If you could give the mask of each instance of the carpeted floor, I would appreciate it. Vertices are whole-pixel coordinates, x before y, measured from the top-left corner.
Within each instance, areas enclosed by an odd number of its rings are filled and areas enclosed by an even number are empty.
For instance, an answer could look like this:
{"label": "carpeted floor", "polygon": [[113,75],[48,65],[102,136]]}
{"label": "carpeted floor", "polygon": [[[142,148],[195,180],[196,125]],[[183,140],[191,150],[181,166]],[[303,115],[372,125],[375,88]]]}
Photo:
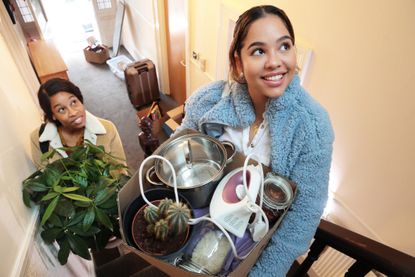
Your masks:
{"label": "carpeted floor", "polygon": [[[132,173],[136,171],[144,157],[144,155],[138,142],[137,136],[139,132],[136,120],[136,111],[129,100],[125,82],[114,75],[107,64],[93,64],[86,61],[81,47],[78,51],[67,51],[62,54],[68,68],[68,73],[70,80],[80,88],[84,98],[84,103],[88,111],[97,116],[112,121],[118,129],[123,144],[127,159],[127,163]],[[162,95],[162,104],[167,110],[176,105],[169,97]],[[126,50],[122,48],[119,54],[123,54],[127,56],[131,59],[131,57]]]}

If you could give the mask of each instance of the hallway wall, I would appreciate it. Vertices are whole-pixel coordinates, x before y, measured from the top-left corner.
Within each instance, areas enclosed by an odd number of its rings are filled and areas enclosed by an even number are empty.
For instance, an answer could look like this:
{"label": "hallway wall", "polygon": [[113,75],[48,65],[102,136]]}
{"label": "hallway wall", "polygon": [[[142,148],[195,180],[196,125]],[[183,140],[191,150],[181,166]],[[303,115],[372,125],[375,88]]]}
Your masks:
{"label": "hallway wall", "polygon": [[26,208],[23,203],[21,194],[22,180],[33,172],[35,168],[30,158],[29,136],[31,131],[40,124],[41,118],[36,106],[13,59],[2,34],[0,32],[0,55],[2,59],[0,70],[0,128],[2,132],[0,139],[0,208],[2,216],[0,218],[0,243],[1,247],[0,254],[0,276],[10,276],[20,270],[32,235],[30,229],[34,227],[33,210]]}

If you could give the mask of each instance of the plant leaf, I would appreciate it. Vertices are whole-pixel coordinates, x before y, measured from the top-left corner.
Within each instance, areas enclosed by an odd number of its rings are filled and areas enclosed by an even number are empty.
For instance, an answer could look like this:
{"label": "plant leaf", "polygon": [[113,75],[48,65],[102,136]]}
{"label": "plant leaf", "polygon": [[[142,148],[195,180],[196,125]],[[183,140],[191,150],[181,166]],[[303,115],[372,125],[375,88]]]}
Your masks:
{"label": "plant leaf", "polygon": [[41,161],[44,161],[52,157],[53,157],[53,156],[56,152],[56,150],[54,149],[52,149],[47,152],[42,154],[41,157]]}
{"label": "plant leaf", "polygon": [[67,225],[67,227],[73,226],[76,225],[81,222],[84,217],[86,213],[86,211],[82,211],[74,215],[74,217],[72,217]]}
{"label": "plant leaf", "polygon": [[86,147],[82,147],[84,146],[70,149],[72,152],[70,155],[70,159],[80,161],[80,160],[84,160],[86,158],[86,154],[87,150]]}
{"label": "plant leaf", "polygon": [[82,227],[78,226],[80,225],[76,225],[68,228],[68,229],[74,233],[84,237],[90,237],[97,234],[101,232],[101,229],[93,225],[90,227],[88,231],[83,231]]}
{"label": "plant leaf", "polygon": [[50,229],[44,230],[41,232],[41,236],[44,241],[49,244],[56,240],[63,231],[61,228],[52,228]]}
{"label": "plant leaf", "polygon": [[58,205],[57,206],[54,213],[55,213],[63,217],[69,217],[73,215],[74,212],[75,214],[75,209],[72,203],[72,200],[71,200],[67,198],[61,198]]}
{"label": "plant leaf", "polygon": [[88,260],[90,260],[91,259],[87,244],[81,237],[70,233],[68,233],[68,238],[70,247],[73,253],[74,253]]}
{"label": "plant leaf", "polygon": [[27,189],[25,187],[22,191],[22,195],[24,204],[28,207],[31,207],[30,200],[30,195]]}
{"label": "plant leaf", "polygon": [[46,201],[51,199],[57,196],[59,194],[56,192],[49,192],[49,193],[42,197],[41,200],[42,201]]}
{"label": "plant leaf", "polygon": [[26,183],[26,187],[32,190],[33,191],[37,192],[41,192],[49,190],[49,188],[44,184],[37,181],[30,181]]}
{"label": "plant leaf", "polygon": [[116,195],[111,196],[108,200],[103,203],[99,205],[97,205],[99,208],[107,210],[109,209],[116,208],[117,206]]}
{"label": "plant leaf", "polygon": [[68,257],[70,252],[70,245],[68,239],[65,239],[60,242],[58,242],[60,246],[60,248],[58,254],[58,259],[61,265],[65,265],[67,262]]}
{"label": "plant leaf", "polygon": [[64,187],[62,191],[62,192],[66,193],[67,192],[72,192],[77,190],[81,188],[78,187]]}
{"label": "plant leaf", "polygon": [[52,200],[46,209],[41,221],[41,225],[44,225],[45,223],[51,215],[55,209],[57,204],[59,200],[59,195]]}
{"label": "plant leaf", "polygon": [[43,177],[45,178],[46,182],[46,184],[50,187],[57,186],[55,185],[59,184],[60,175],[59,171],[55,169],[52,167],[47,167],[44,172]]}
{"label": "plant leaf", "polygon": [[60,186],[56,184],[56,185],[53,186],[53,190],[58,193],[62,193],[63,191],[63,187]]}
{"label": "plant leaf", "polygon": [[100,205],[104,203],[107,200],[113,195],[114,195],[116,191],[116,187],[114,187],[110,189],[106,189],[99,191],[98,191],[97,195],[94,201],[97,204],[95,205]]}
{"label": "plant leaf", "polygon": [[88,180],[86,176],[82,176],[79,174],[74,176],[73,175],[72,180],[73,182],[83,188],[86,188],[88,184]]}
{"label": "plant leaf", "polygon": [[36,177],[43,174],[42,170],[38,170],[36,171],[29,176],[24,180],[23,179],[23,184],[24,184],[28,181],[30,181],[34,179],[36,178],[34,177]]}
{"label": "plant leaf", "polygon": [[106,227],[112,231],[113,231],[113,226],[110,220],[110,219],[104,211],[96,207],[95,206],[95,210],[98,221]]}
{"label": "plant leaf", "polygon": [[83,231],[85,232],[89,230],[91,226],[95,219],[95,212],[93,207],[90,207],[87,212],[84,218],[83,223]]}
{"label": "plant leaf", "polygon": [[76,201],[72,203],[74,204],[74,205],[78,207],[86,208],[91,206],[91,202],[84,202],[80,201]]}
{"label": "plant leaf", "polygon": [[71,193],[63,193],[62,195],[73,200],[85,202],[91,202],[93,201],[89,198],[82,195]]}
{"label": "plant leaf", "polygon": [[[48,222],[49,223],[53,226],[59,227],[63,227],[63,226],[62,222],[60,218],[57,214],[53,213],[51,213],[53,214],[49,217]],[[55,212],[56,212],[58,208],[61,205],[59,205],[55,208]]]}
{"label": "plant leaf", "polygon": [[97,146],[91,143],[88,143],[87,145],[90,150],[90,152],[94,154],[101,153],[105,153],[105,150],[103,146],[101,145],[99,145]]}

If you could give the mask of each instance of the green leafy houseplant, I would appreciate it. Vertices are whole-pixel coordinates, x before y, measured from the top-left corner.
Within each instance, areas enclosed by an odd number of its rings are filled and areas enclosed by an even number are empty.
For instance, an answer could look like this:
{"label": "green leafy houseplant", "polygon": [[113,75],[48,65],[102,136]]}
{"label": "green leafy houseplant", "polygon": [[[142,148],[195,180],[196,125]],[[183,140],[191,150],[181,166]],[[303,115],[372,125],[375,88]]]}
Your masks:
{"label": "green leafy houseplant", "polygon": [[[114,236],[119,236],[119,231],[117,218],[118,214],[116,199],[118,190],[130,179],[126,173],[126,166],[108,153],[106,153],[103,146],[96,146],[88,141],[82,146],[63,148],[70,155],[66,158],[62,158],[47,164],[44,168],[37,171],[23,181],[23,200],[26,206],[31,207],[31,201],[39,206],[39,213],[41,229],[41,236],[46,243],[52,243],[56,241],[59,245],[58,259],[61,264],[66,264],[70,251],[86,259],[91,259],[89,249],[99,250],[104,248],[110,238]],[[52,150],[42,155],[42,159],[46,160],[56,154],[56,150]]]}

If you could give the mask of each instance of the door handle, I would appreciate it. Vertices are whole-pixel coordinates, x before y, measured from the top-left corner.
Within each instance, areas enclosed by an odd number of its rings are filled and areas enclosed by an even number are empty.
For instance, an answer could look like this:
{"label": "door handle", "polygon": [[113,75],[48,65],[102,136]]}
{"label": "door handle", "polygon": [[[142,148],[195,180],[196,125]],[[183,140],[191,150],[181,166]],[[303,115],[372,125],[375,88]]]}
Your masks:
{"label": "door handle", "polygon": [[181,59],[180,64],[184,67],[188,66],[186,65],[184,60],[182,60]]}

